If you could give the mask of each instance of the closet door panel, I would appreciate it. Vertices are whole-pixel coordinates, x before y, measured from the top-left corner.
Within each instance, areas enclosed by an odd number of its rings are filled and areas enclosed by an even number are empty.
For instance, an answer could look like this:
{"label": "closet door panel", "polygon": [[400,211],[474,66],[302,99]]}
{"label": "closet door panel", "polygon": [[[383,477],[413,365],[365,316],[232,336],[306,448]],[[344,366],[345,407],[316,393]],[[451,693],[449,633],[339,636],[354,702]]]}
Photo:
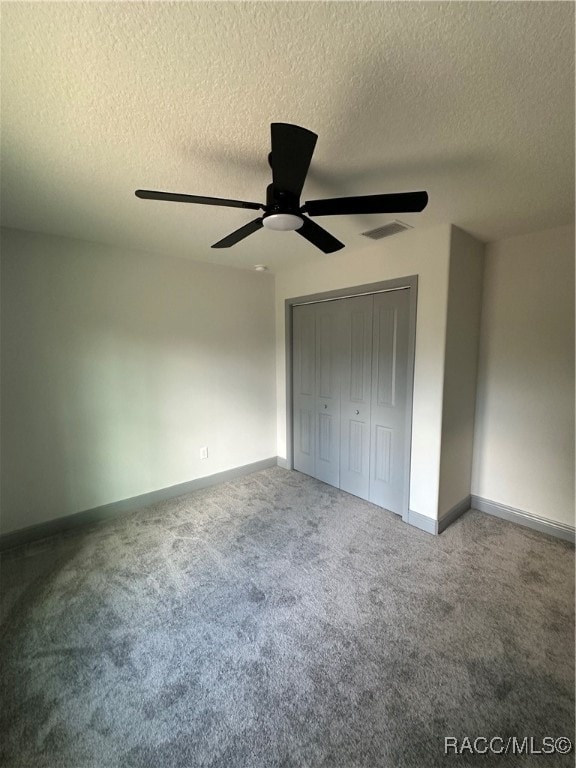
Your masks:
{"label": "closet door panel", "polygon": [[369,499],[370,472],[370,422],[372,379],[372,351],[373,295],[341,300],[342,308],[340,351],[341,402],[340,486],[341,489],[362,498]]}
{"label": "closet door panel", "polygon": [[294,468],[309,475],[314,475],[315,455],[315,430],[316,350],[315,310],[313,305],[294,307],[293,316],[293,428],[294,450]]}
{"label": "closet door panel", "polygon": [[315,459],[313,476],[331,485],[339,487],[340,477],[340,458],[339,454],[340,438],[340,388],[339,373],[340,313],[339,302],[325,302],[314,305],[316,324],[316,369],[315,414]]}
{"label": "closet door panel", "polygon": [[408,360],[409,306],[409,292],[401,290],[374,295],[372,378],[370,501],[398,514],[402,513],[404,493],[408,469],[405,456]]}

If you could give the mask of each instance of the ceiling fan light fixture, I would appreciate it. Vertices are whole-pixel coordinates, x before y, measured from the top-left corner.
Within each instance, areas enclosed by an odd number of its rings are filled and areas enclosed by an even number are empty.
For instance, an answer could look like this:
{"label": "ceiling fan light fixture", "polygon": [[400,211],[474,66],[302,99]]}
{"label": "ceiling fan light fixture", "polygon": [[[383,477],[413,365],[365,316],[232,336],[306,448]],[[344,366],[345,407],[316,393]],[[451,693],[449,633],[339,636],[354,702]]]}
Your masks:
{"label": "ceiling fan light fixture", "polygon": [[278,231],[291,231],[299,229],[303,226],[304,220],[299,216],[289,213],[273,213],[264,217],[262,223],[265,228]]}

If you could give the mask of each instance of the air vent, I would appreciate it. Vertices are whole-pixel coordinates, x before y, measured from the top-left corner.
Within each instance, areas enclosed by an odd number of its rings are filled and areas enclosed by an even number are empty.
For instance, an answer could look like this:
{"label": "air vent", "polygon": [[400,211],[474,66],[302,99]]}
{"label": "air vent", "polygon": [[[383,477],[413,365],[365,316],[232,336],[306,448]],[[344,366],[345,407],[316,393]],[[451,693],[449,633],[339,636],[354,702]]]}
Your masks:
{"label": "air vent", "polygon": [[362,235],[371,239],[377,240],[397,234],[408,229],[414,228],[400,221],[396,220],[395,221],[381,226],[372,230],[361,233]]}

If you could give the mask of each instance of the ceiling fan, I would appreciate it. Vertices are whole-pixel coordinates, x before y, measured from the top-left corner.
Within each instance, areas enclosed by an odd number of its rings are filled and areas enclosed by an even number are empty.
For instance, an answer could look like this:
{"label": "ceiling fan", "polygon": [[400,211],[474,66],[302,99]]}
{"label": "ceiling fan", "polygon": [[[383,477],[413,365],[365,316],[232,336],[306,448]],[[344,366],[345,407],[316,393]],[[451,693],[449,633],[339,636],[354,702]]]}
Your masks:
{"label": "ceiling fan", "polygon": [[273,230],[294,230],[325,253],[331,253],[345,247],[342,243],[308,217],[354,214],[386,214],[404,212],[420,212],[427,206],[428,194],[424,191],[337,198],[308,201],[301,205],[300,198],[318,136],[314,133],[300,126],[284,123],[271,123],[271,151],[268,158],[272,171],[272,183],[267,187],[266,204],[228,199],[137,189],[135,193],[138,198],[241,208],[264,211],[263,215],[251,221],[214,244],[212,248],[226,248],[232,246],[263,227]]}

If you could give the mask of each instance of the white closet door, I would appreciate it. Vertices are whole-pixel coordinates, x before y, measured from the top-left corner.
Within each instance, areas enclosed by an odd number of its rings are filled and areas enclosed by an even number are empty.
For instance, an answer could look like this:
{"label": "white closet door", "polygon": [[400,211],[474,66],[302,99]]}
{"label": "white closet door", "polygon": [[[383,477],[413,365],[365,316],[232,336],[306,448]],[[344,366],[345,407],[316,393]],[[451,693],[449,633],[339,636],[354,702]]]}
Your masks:
{"label": "white closet door", "polygon": [[410,290],[396,290],[375,294],[293,307],[293,402],[294,468],[359,497],[366,499],[398,514],[402,514],[409,480],[409,471],[406,448],[409,437],[409,426],[406,419],[412,393],[408,391],[409,373],[409,320]]}
{"label": "white closet door", "polygon": [[294,452],[294,468],[311,476],[315,476],[315,459],[316,443],[315,439],[316,385],[316,305],[295,306],[293,313],[293,430]]}
{"label": "white closet door", "polygon": [[341,434],[340,457],[340,489],[365,499],[370,499],[370,434],[372,370],[373,296],[369,295],[348,299],[344,299],[339,302],[342,306],[342,334],[340,342],[341,350],[339,367],[341,378]]}
{"label": "white closet door", "polygon": [[293,400],[294,468],[339,488],[340,472],[340,408],[339,345],[341,336],[340,321],[340,302],[326,302],[322,303],[297,306],[293,311]]}
{"label": "white closet door", "polygon": [[340,399],[339,348],[341,336],[340,321],[340,302],[331,301],[316,304],[316,391],[315,408],[316,444],[314,477],[339,488],[340,476]]}
{"label": "white closet door", "polygon": [[371,446],[370,501],[398,514],[402,514],[405,487],[408,481],[408,468],[406,464],[406,411],[408,403],[408,391],[409,307],[409,290],[400,290],[374,295],[371,421]]}

